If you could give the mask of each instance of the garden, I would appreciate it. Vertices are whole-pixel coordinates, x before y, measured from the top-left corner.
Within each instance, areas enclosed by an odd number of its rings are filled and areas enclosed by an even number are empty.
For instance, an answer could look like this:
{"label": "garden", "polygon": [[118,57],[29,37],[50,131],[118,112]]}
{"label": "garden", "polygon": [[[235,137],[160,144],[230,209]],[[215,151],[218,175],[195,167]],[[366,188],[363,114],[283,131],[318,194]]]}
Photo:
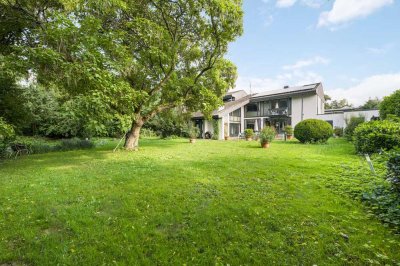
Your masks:
{"label": "garden", "polygon": [[362,203],[363,194],[373,192],[376,185],[385,185],[385,167],[376,165],[378,175],[373,175],[364,159],[355,154],[353,146],[343,139],[330,139],[327,145],[306,145],[293,141],[274,141],[269,149],[262,149],[258,142],[198,140],[194,145],[186,139],[151,139],[142,139],[141,152],[113,151],[117,141],[102,141],[94,149],[56,152],[26,156],[2,162],[0,176],[0,261],[4,264],[38,265],[61,264],[232,264],[261,264],[266,261],[276,264],[395,264],[399,262],[400,239],[391,223],[383,223],[375,214],[374,209]]}
{"label": "garden", "polygon": [[214,140],[197,139],[201,131],[192,119],[194,112],[201,112],[207,120],[213,119],[213,111],[222,106],[225,93],[236,85],[237,67],[227,57],[228,47],[243,34],[243,16],[242,1],[225,0],[205,1],[108,1],[64,0],[28,1],[0,1],[1,16],[0,39],[0,265],[228,265],[368,265],[400,265],[400,109],[400,89],[379,103],[380,119],[366,122],[362,117],[350,117],[346,128],[334,128],[325,120],[307,119],[292,127],[286,126],[283,140],[277,140],[275,127],[265,127],[257,134],[251,129],[242,132],[246,140],[218,141],[217,122],[214,118]]}

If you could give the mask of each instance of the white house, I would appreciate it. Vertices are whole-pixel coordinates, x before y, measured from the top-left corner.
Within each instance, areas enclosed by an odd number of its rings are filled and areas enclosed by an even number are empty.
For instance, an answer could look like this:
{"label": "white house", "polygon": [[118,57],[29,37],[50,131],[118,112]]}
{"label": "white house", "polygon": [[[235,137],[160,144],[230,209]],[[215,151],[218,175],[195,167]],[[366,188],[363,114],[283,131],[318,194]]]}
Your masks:
{"label": "white house", "polygon": [[324,92],[322,82],[308,85],[292,87],[286,86],[282,89],[249,95],[243,90],[228,92],[223,99],[225,105],[212,113],[212,121],[205,120],[202,114],[198,112],[193,115],[193,119],[196,125],[200,130],[202,137],[207,137],[214,134],[214,126],[218,126],[218,139],[223,139],[224,136],[237,137],[245,129],[250,128],[256,131],[260,131],[264,126],[274,126],[278,133],[283,133],[285,125],[297,126],[295,125],[305,119],[314,118],[327,121],[334,127],[346,128],[346,122],[352,116],[363,116],[368,121],[379,116],[378,110],[364,110],[352,109],[324,110]]}

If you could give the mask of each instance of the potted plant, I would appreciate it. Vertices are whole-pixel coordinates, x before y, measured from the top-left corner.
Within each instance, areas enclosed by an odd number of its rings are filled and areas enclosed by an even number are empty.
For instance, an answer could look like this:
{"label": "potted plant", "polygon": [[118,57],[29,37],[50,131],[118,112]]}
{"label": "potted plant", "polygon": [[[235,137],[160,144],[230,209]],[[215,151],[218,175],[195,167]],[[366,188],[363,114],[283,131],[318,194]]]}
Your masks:
{"label": "potted plant", "polygon": [[259,136],[260,141],[262,149],[263,148],[269,148],[270,146],[270,144],[275,138],[276,133],[275,128],[271,127],[264,127],[260,133]]}
{"label": "potted plant", "polygon": [[229,135],[225,135],[224,138],[226,141],[229,140]]}
{"label": "potted plant", "polygon": [[293,137],[293,127],[288,125],[286,126],[285,127],[285,132],[288,140],[291,140]]}
{"label": "potted plant", "polygon": [[192,143],[192,144],[196,142],[196,138],[198,137],[199,133],[200,133],[199,128],[194,125],[192,124],[194,123],[189,122],[187,130],[187,133],[190,139],[190,143]]}
{"label": "potted plant", "polygon": [[244,132],[246,140],[249,141],[251,141],[253,136],[254,136],[254,132],[253,129],[246,129]]}

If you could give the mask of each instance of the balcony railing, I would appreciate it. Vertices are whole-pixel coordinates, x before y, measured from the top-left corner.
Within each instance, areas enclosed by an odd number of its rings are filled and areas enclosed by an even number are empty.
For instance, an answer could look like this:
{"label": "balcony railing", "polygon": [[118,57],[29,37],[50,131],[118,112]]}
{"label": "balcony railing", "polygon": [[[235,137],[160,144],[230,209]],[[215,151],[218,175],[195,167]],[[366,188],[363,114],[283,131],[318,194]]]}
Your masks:
{"label": "balcony railing", "polygon": [[266,115],[270,115],[272,116],[277,115],[275,116],[282,115],[288,115],[289,113],[289,112],[288,108],[278,108],[276,109],[271,109],[266,112]]}

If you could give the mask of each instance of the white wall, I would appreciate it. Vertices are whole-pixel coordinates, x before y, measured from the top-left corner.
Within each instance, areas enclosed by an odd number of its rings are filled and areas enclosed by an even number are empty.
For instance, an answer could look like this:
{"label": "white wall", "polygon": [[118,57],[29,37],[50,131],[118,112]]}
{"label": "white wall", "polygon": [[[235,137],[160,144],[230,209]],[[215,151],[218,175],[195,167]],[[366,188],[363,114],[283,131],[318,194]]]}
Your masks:
{"label": "white wall", "polygon": [[[317,114],[318,105],[318,101],[319,97],[316,95],[308,95],[301,97],[302,96],[294,97],[292,99],[292,126],[294,127],[301,121],[306,119],[315,118]],[[303,111],[303,116],[302,114]]]}
{"label": "white wall", "polygon": [[344,114],[344,118],[345,120],[349,120],[352,117],[356,117],[361,116],[365,117],[366,121],[370,121],[372,118],[373,117],[379,117],[379,110],[367,110],[365,111],[361,111],[345,112]]}
{"label": "white wall", "polygon": [[333,121],[333,125],[334,127],[338,127],[345,128],[346,126],[346,120],[350,120],[351,117],[358,117],[360,116],[365,117],[365,121],[369,121],[373,118],[371,117],[379,117],[379,111],[377,110],[368,110],[364,111],[358,111],[346,112],[331,114],[329,114],[319,115],[315,118],[327,121],[329,120]]}
{"label": "white wall", "polygon": [[302,114],[302,98],[300,97],[293,97],[292,100],[292,108],[291,112],[292,120],[291,122],[293,127],[298,123],[301,122],[302,117],[301,112]]}
{"label": "white wall", "polygon": [[327,121],[333,121],[333,127],[336,127],[345,128],[345,126],[344,113],[338,113],[336,114],[329,114],[319,115],[315,118],[318,119],[319,119]]}
{"label": "white wall", "polygon": [[[229,119],[227,115],[226,117],[222,118],[219,119],[219,132],[218,139],[222,140],[223,138],[224,140],[224,129],[223,125],[224,119],[228,119],[224,121],[229,121]],[[211,132],[209,133],[214,134],[214,130],[213,121],[209,121],[207,120],[205,121],[204,122],[204,131],[203,137],[205,137],[204,134],[207,132]]]}

